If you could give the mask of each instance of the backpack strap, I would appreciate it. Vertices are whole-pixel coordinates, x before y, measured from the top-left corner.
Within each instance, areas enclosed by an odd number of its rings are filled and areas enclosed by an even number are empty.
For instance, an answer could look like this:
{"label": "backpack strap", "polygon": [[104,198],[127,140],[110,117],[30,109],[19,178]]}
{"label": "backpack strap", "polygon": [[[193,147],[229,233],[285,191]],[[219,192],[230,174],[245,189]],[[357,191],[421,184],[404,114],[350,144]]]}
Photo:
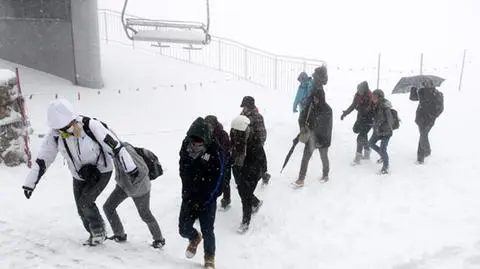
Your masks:
{"label": "backpack strap", "polygon": [[63,143],[68,155],[69,156],[71,160],[75,170],[78,172],[76,166],[75,167],[75,162],[73,158],[73,156],[67,144],[65,139],[62,138]]}
{"label": "backpack strap", "polygon": [[[100,150],[100,154],[102,155],[104,162],[104,163],[107,168],[107,165],[106,156],[102,146],[96,138],[95,136],[89,127],[90,118],[85,116],[82,116],[83,129],[88,136],[99,145]],[[98,158],[97,161],[98,163]]]}

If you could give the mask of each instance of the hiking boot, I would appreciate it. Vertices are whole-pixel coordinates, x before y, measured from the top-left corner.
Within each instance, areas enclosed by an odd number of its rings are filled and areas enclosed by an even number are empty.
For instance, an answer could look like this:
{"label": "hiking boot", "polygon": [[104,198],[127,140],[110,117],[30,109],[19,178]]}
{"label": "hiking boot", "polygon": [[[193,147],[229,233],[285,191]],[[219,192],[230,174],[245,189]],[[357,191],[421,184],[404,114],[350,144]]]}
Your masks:
{"label": "hiking boot", "polygon": [[110,237],[108,237],[105,239],[112,240],[113,240],[118,243],[122,243],[126,241],[127,239],[127,234],[122,235],[124,236],[118,235],[114,235]]}
{"label": "hiking boot", "polygon": [[231,202],[229,199],[223,199],[225,198],[221,199],[221,206],[223,209],[227,209],[227,206],[228,208]]}
{"label": "hiking boot", "polygon": [[90,241],[90,245],[94,246],[97,245],[102,244],[106,239],[107,238],[104,230],[102,229],[103,230],[94,231],[91,236]]}
{"label": "hiking boot", "polygon": [[214,256],[205,256],[204,259],[205,263],[204,264],[204,268],[207,269],[215,269],[215,260]]}
{"label": "hiking boot", "polygon": [[388,168],[384,167],[383,166],[379,173],[385,175],[385,174],[389,174]]}
{"label": "hiking boot", "polygon": [[196,254],[198,245],[202,240],[202,235],[201,233],[197,231],[197,235],[194,239],[190,240],[188,247],[187,245],[186,254],[185,252],[186,257],[190,259],[194,257]]}
{"label": "hiking boot", "polygon": [[324,183],[329,181],[329,176],[325,174],[320,178],[320,182]]}
{"label": "hiking boot", "polygon": [[372,151],[368,150],[365,149],[364,152],[363,159],[366,160],[370,160],[370,152]]}
{"label": "hiking boot", "polygon": [[237,233],[242,234],[243,234],[248,231],[249,228],[249,224],[245,222],[242,222],[240,226],[237,229]]}
{"label": "hiking boot", "polygon": [[154,248],[160,249],[163,248],[164,244],[165,246],[165,239],[163,238],[159,240],[155,240],[153,241],[151,246]]}
{"label": "hiking boot", "polygon": [[298,179],[292,184],[295,185],[297,187],[303,187],[304,185],[304,179]]}
{"label": "hiking boot", "polygon": [[256,206],[252,206],[252,214],[255,213],[257,213],[262,205],[263,203],[262,199],[261,201],[260,199],[259,202]]}
{"label": "hiking boot", "polygon": [[268,173],[264,173],[262,177],[263,183],[263,184],[267,185],[268,184],[271,177],[272,176]]}
{"label": "hiking boot", "polygon": [[359,165],[362,158],[362,154],[357,152],[354,159],[352,163],[352,165]]}

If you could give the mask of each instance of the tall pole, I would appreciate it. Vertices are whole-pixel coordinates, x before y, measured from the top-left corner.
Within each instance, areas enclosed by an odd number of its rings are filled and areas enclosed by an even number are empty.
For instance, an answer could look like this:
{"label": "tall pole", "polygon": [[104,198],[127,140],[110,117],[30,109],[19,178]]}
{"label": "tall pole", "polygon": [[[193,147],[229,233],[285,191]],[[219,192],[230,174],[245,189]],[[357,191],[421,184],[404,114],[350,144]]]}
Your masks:
{"label": "tall pole", "polygon": [[377,71],[377,89],[381,88],[380,87],[380,80],[381,64],[381,53],[379,53],[378,56]]}
{"label": "tall pole", "polygon": [[423,67],[424,55],[425,54],[421,53],[420,60],[420,75],[423,75]]}
{"label": "tall pole", "polygon": [[461,91],[463,78],[465,64],[466,56],[466,50],[465,48],[463,55],[461,70],[459,82],[459,91]]}

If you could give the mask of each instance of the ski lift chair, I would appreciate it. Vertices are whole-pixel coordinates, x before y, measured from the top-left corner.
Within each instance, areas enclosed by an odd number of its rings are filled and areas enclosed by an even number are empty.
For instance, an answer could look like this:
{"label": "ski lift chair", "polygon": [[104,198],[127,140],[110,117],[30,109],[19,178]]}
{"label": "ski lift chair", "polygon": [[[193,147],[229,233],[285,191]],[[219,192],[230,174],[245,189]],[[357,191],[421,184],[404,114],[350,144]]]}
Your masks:
{"label": "ski lift chair", "polygon": [[161,43],[170,43],[185,44],[189,46],[184,49],[197,49],[192,45],[207,45],[211,41],[211,37],[209,33],[209,24],[210,20],[209,15],[209,0],[206,0],[207,6],[207,25],[201,22],[162,20],[155,20],[139,18],[125,18],[125,13],[128,2],[128,0],[126,0],[122,12],[122,22],[126,35],[130,40],[137,41],[156,42],[158,47],[166,47]]}

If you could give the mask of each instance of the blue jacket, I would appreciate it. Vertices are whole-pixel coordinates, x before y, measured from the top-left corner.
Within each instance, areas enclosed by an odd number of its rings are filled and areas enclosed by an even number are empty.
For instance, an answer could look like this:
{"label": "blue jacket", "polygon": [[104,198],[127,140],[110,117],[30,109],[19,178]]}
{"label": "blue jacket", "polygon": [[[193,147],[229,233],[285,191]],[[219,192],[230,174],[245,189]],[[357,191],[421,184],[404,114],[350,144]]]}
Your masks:
{"label": "blue jacket", "polygon": [[308,79],[302,82],[299,86],[293,105],[293,112],[297,112],[297,107],[299,107],[301,113],[305,108],[305,102],[310,95],[311,92],[313,87],[313,81],[311,77],[308,78]]}

